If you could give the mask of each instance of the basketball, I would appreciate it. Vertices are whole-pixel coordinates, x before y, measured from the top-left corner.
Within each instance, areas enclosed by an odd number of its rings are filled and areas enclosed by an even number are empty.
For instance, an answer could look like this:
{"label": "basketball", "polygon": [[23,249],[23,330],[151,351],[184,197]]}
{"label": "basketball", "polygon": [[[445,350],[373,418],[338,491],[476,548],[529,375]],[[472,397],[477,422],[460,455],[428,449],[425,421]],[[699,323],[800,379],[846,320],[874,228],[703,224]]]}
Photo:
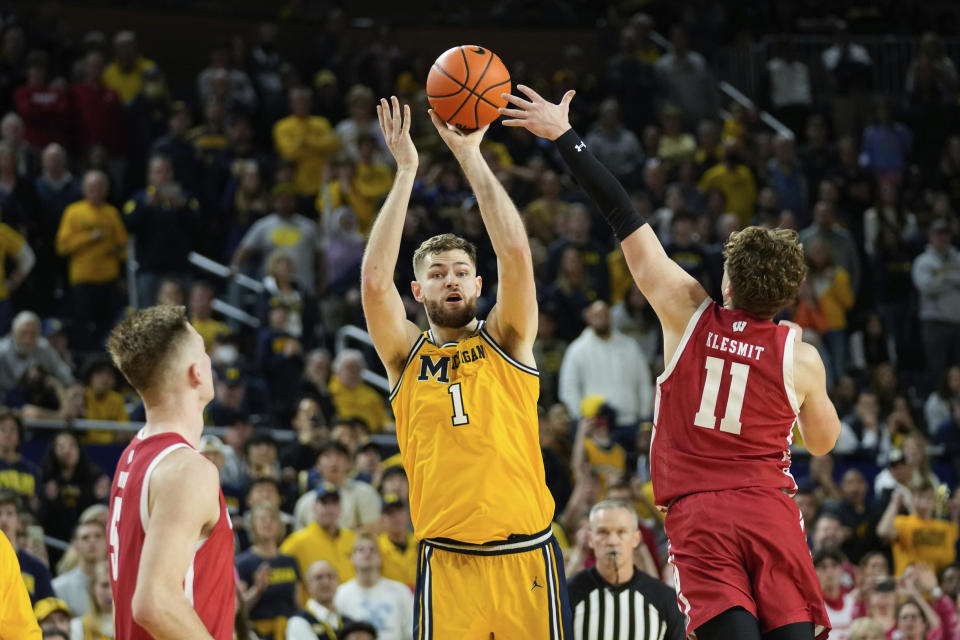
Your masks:
{"label": "basketball", "polygon": [[511,93],[510,75],[500,58],[490,50],[476,45],[462,45],[446,51],[436,59],[428,75],[426,87],[427,96],[432,108],[441,119],[462,129],[471,130],[480,128],[494,121],[499,115],[498,108],[506,106],[506,101],[501,98],[501,93]]}

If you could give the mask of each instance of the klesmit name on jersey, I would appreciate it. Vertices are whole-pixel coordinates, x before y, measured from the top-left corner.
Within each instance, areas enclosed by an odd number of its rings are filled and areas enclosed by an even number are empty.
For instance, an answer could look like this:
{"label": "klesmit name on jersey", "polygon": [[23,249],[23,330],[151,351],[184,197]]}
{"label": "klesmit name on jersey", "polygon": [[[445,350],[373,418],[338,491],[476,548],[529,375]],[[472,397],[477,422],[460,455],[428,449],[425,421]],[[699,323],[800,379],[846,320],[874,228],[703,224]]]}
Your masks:
{"label": "klesmit name on jersey", "polygon": [[761,354],[765,351],[765,347],[752,344],[725,337],[720,338],[719,334],[707,331],[706,347],[729,353],[750,359],[759,360]]}
{"label": "klesmit name on jersey", "polygon": [[477,344],[471,348],[460,351],[451,356],[441,356],[435,361],[431,356],[425,355],[420,356],[421,367],[417,381],[426,381],[433,377],[440,383],[449,383],[448,370],[457,368],[463,363],[467,363],[486,358],[485,350],[483,345]]}

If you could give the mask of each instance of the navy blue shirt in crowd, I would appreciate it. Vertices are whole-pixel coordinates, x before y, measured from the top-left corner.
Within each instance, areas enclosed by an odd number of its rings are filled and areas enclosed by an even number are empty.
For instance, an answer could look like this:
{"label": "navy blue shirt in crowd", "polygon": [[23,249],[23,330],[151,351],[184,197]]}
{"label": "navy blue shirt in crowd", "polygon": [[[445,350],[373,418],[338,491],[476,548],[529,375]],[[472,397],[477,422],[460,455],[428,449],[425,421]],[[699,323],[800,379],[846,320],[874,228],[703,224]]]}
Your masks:
{"label": "navy blue shirt in crowd", "polygon": [[261,557],[249,549],[236,556],[235,563],[239,578],[252,587],[254,580],[254,575],[261,564],[265,562],[272,568],[269,584],[249,614],[251,621],[266,620],[278,617],[291,617],[297,610],[295,603],[295,594],[300,575],[296,559],[283,553],[269,559]]}
{"label": "navy blue shirt in crowd", "polygon": [[16,462],[11,463],[0,459],[0,489],[10,489],[16,492],[25,503],[29,504],[29,500],[36,496],[40,483],[41,472],[38,466],[31,461],[21,456]]}
{"label": "navy blue shirt in crowd", "polygon": [[187,194],[183,195],[184,203],[176,207],[162,199],[154,204],[147,204],[148,192],[153,186],[136,193],[123,207],[123,221],[130,234],[134,236],[136,261],[140,269],[146,272],[168,274],[184,274],[190,271],[188,256],[194,245],[195,237],[201,223],[201,214],[198,202]]}
{"label": "navy blue shirt in crowd", "polygon": [[33,604],[42,599],[55,596],[52,586],[50,571],[37,557],[21,548],[17,553],[23,579]]}

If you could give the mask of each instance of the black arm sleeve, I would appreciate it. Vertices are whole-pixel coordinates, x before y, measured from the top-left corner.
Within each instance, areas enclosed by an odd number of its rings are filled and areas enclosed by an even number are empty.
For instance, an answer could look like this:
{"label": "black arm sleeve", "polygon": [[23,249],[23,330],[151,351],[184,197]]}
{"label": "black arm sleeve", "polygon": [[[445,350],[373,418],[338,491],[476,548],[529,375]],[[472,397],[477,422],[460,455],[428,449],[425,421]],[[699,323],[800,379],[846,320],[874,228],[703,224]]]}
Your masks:
{"label": "black arm sleeve", "polygon": [[623,240],[646,222],[634,208],[627,192],[615,177],[592,153],[572,128],[558,137],[555,142],[560,153],[573,175],[586,193],[598,206],[619,240]]}

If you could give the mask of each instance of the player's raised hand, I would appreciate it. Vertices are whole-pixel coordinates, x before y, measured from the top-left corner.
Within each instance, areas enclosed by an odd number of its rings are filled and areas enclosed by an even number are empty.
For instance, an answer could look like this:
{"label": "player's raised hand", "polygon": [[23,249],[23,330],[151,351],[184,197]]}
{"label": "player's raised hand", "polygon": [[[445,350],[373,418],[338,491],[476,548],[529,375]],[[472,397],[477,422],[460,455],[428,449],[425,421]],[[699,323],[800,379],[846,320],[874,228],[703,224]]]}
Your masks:
{"label": "player's raised hand", "polygon": [[550,103],[532,89],[524,85],[517,85],[517,89],[529,98],[528,100],[506,93],[502,94],[503,98],[516,108],[499,108],[500,113],[511,118],[503,121],[503,126],[517,126],[524,127],[538,137],[554,140],[570,129],[569,116],[569,106],[575,94],[574,90],[567,91],[558,104]]}
{"label": "player's raised hand", "polygon": [[416,169],[419,161],[417,151],[409,134],[410,128],[411,114],[409,105],[403,105],[403,110],[396,96],[392,96],[389,102],[382,97],[376,108],[377,114],[382,132],[386,143],[397,163],[398,170],[405,169]]}
{"label": "player's raised hand", "polygon": [[438,116],[432,108],[427,111],[440,136],[455,155],[456,156],[471,149],[478,149],[483,137],[490,124],[475,130],[466,132],[461,130],[454,126],[447,123]]}

